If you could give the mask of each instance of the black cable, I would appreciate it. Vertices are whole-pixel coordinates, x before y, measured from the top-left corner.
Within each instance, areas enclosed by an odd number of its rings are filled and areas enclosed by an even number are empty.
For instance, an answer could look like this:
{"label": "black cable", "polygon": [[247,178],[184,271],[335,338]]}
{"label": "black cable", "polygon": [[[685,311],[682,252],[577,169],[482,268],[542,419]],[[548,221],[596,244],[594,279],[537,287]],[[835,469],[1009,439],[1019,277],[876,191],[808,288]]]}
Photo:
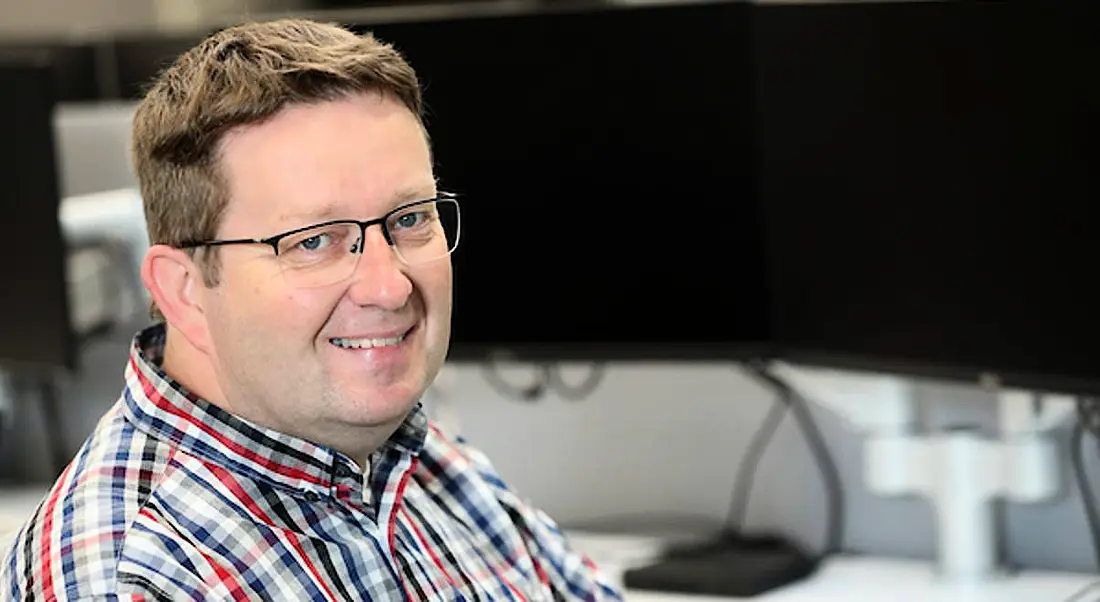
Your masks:
{"label": "black cable", "polygon": [[[1086,433],[1091,433],[1100,445],[1100,400],[1092,397],[1082,397],[1077,400],[1077,418],[1072,431],[1070,445],[1072,471],[1081,494],[1094,554],[1094,559],[1100,567],[1100,509],[1097,505],[1097,499],[1086,469],[1084,455]],[[1063,602],[1079,602],[1085,600],[1086,596],[1100,588],[1100,580],[1087,584]]]}
{"label": "black cable", "polygon": [[821,473],[826,488],[828,517],[826,545],[822,555],[827,555],[842,552],[844,543],[844,497],[843,486],[836,465],[804,399],[788,386],[785,390],[787,403],[790,403],[796,419],[801,425],[814,458]]}
{"label": "black cable", "polygon": [[1083,399],[1078,401],[1079,416],[1074,425],[1071,437],[1071,466],[1082,498],[1094,554],[1094,560],[1100,567],[1100,511],[1097,507],[1096,496],[1085,468],[1084,453],[1085,433],[1089,426],[1089,419],[1080,415],[1090,411]]}
{"label": "black cable", "polygon": [[534,382],[527,386],[518,386],[508,382],[500,375],[497,362],[492,359],[482,364],[482,373],[486,381],[496,392],[504,397],[526,402],[535,402],[551,391],[567,401],[582,401],[591,395],[602,383],[606,373],[606,364],[598,362],[592,364],[586,377],[578,384],[569,384],[562,376],[560,366],[552,363],[542,363],[535,365],[536,377]]}
{"label": "black cable", "polygon": [[1081,422],[1084,429],[1093,434],[1094,437],[1100,439],[1100,399],[1093,397],[1086,397],[1085,396],[1077,398],[1077,420]]}
{"label": "black cable", "polygon": [[748,366],[751,373],[762,380],[778,393],[782,402],[790,407],[798,423],[821,474],[826,491],[827,501],[827,526],[826,541],[822,556],[843,551],[844,519],[844,492],[839,472],[808,407],[808,403],[787,383],[760,362],[751,362]]}
{"label": "black cable", "polygon": [[786,415],[788,405],[777,399],[773,403],[764,419],[753,435],[739,464],[735,478],[729,513],[726,520],[727,528],[739,533],[743,530],[746,517],[748,504],[754,484],[756,471],[766,450]]}
{"label": "black cable", "polygon": [[543,397],[549,388],[550,384],[551,366],[544,364],[536,365],[536,380],[528,386],[517,386],[506,381],[498,372],[498,366],[496,362],[490,361],[482,364],[482,374],[488,384],[499,394],[507,398],[527,402],[533,402]]}
{"label": "black cable", "polygon": [[580,384],[574,385],[569,384],[562,378],[560,365],[548,366],[548,385],[557,395],[568,401],[582,401],[592,394],[602,382],[606,373],[606,365],[601,362],[596,362],[590,365],[589,371],[585,378]]}

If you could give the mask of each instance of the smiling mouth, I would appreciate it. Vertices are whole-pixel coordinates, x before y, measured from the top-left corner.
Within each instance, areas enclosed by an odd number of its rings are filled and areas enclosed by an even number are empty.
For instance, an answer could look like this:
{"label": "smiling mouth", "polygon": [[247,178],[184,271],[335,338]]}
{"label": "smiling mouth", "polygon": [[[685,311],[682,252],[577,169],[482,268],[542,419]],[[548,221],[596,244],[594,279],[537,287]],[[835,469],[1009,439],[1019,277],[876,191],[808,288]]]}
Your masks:
{"label": "smiling mouth", "polygon": [[369,349],[391,347],[395,347],[401,344],[410,332],[406,332],[393,337],[381,338],[333,338],[329,339],[330,343],[339,348],[348,349]]}

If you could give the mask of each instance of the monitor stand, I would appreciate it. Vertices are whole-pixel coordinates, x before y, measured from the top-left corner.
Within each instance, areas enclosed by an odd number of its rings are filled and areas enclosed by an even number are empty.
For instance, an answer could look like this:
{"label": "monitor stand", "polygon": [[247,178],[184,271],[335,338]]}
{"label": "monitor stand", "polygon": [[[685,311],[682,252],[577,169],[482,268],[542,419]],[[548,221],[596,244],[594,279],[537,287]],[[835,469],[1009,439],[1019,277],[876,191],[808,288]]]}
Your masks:
{"label": "monitor stand", "polygon": [[1069,395],[1043,395],[1021,390],[997,390],[1000,433],[990,437],[970,428],[947,429],[939,432],[916,433],[913,426],[916,411],[911,380],[893,375],[824,370],[780,364],[774,370],[808,400],[824,405],[845,416],[850,424],[864,433],[864,480],[870,492],[885,496],[923,496],[932,504],[936,519],[937,548],[935,572],[943,583],[974,584],[1011,578],[1000,564],[993,502],[998,498],[1019,503],[1042,503],[1061,494],[1061,465],[1054,429],[1074,419],[1077,401]]}

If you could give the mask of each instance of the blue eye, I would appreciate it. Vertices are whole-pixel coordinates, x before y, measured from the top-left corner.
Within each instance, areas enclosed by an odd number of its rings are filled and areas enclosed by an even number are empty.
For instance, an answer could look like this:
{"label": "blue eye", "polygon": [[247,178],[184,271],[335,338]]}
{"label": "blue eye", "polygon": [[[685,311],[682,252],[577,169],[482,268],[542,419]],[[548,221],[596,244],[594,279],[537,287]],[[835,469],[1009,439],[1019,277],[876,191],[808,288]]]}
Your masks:
{"label": "blue eye", "polygon": [[319,234],[308,237],[297,245],[304,250],[309,251],[314,251],[321,248],[323,237],[327,236],[327,234]]}
{"label": "blue eye", "polygon": [[411,212],[399,216],[395,221],[395,225],[398,227],[407,229],[416,227],[421,220],[417,219],[422,217],[423,212]]}
{"label": "blue eye", "polygon": [[314,254],[325,252],[335,251],[337,246],[343,244],[345,240],[357,238],[357,227],[353,225],[337,224],[309,230],[289,237],[280,242],[280,253],[299,253]]}

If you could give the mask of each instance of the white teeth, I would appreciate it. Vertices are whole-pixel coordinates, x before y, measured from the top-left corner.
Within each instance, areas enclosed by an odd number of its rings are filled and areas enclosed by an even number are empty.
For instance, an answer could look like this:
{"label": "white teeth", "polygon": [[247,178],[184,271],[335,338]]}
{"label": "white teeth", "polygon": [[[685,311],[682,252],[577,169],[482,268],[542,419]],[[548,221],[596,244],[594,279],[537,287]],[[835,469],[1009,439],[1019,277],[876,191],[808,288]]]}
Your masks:
{"label": "white teeth", "polygon": [[330,339],[331,343],[338,347],[350,349],[366,349],[389,346],[395,346],[399,344],[403,341],[405,335],[403,334],[395,337],[385,338],[371,338],[359,339],[337,338]]}

